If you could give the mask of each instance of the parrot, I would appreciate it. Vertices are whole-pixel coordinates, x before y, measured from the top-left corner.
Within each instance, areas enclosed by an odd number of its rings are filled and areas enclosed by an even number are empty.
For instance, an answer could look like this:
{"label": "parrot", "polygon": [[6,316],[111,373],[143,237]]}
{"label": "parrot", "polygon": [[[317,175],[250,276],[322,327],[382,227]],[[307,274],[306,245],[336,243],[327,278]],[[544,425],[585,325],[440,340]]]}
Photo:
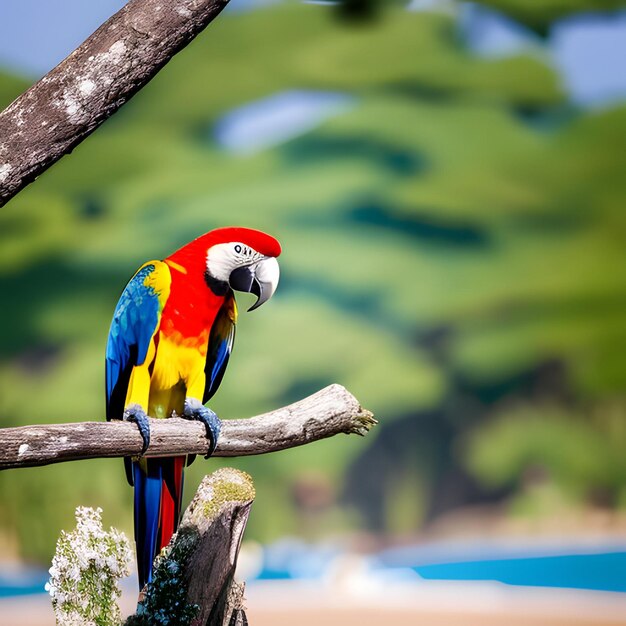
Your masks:
{"label": "parrot", "polygon": [[203,422],[210,443],[206,459],[212,455],[217,444],[221,423],[216,414],[206,405],[220,385],[232,351],[238,314],[234,291],[253,293],[258,299],[248,310],[255,310],[272,297],[278,284],[281,247],[277,240],[264,232],[242,227],[227,227],[213,230],[190,242],[163,260],[155,260],[144,263],[126,285],[115,308],[106,346],[106,419],[131,421],[136,424],[143,439],[141,456],[124,459],[127,480],[134,489],[134,526],[138,574],[140,589],[152,581],[154,558],[169,542],[178,525],[180,515],[184,467],[193,461],[193,455],[162,458],[147,458],[143,456],[150,443],[149,417],[156,418],[180,417]]}

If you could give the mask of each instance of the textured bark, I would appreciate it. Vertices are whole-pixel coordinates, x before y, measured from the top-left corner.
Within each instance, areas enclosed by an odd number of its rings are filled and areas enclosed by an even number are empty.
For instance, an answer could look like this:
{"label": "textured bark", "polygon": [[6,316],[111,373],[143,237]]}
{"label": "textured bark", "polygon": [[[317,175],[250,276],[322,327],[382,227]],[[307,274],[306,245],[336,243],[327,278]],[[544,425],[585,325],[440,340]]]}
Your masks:
{"label": "textured bark", "polygon": [[[252,481],[249,476],[237,470],[226,468],[205,478],[184,515],[181,523],[182,527],[190,527],[197,531],[200,537],[197,547],[188,563],[189,577],[187,601],[200,607],[200,612],[196,619],[197,624],[211,626],[228,625],[232,611],[244,608],[228,604],[232,599],[230,591],[233,583],[239,549],[255,493]],[[242,600],[243,593],[237,597]]]}
{"label": "textured bark", "polygon": [[62,62],[0,113],[0,207],[15,194],[84,139],[140,89],[178,52],[206,27],[227,4],[229,0],[132,0],[106,22]]}
{"label": "textured bark", "polygon": [[[223,420],[222,430],[214,455],[227,457],[260,454],[298,446],[341,433],[365,435],[376,422],[370,412],[362,408],[357,399],[343,387],[335,384],[289,406],[248,419]],[[142,439],[135,424],[121,421],[107,422],[88,422],[47,425],[37,425],[0,429],[0,469],[45,465],[58,462],[101,457],[126,457],[139,455],[142,447]],[[209,445],[203,424],[178,418],[163,420],[150,419],[151,442],[145,456],[152,457],[191,454],[206,454]]]}
{"label": "textured bark", "polygon": [[[229,468],[223,468],[204,478],[183,517],[178,531],[172,538],[163,556],[157,559],[153,584],[144,589],[138,610],[138,614],[127,621],[128,625],[145,622],[139,616],[170,609],[178,597],[184,602],[198,607],[198,612],[192,624],[196,626],[226,626],[230,624],[247,623],[243,601],[244,584],[235,582],[234,578],[239,550],[251,507],[255,497],[255,490],[250,476],[243,472]],[[171,586],[171,577],[176,576],[177,585]],[[180,596],[172,597],[172,590]]]}

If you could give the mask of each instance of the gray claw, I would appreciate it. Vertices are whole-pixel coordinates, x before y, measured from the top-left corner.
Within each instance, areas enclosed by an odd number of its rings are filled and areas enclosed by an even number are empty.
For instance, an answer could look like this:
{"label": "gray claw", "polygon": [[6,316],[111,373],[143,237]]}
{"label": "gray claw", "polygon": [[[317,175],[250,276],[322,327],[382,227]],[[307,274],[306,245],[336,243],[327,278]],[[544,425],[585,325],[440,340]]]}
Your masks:
{"label": "gray claw", "polygon": [[205,426],[207,438],[209,439],[209,449],[205,458],[207,459],[211,457],[216,447],[221,428],[221,422],[214,412],[194,398],[187,398],[185,401],[183,416],[186,419],[201,421]]}
{"label": "gray claw", "polygon": [[150,429],[148,417],[140,405],[134,404],[127,407],[126,408],[123,415],[123,420],[132,422],[136,424],[143,440],[143,444],[140,456],[144,455],[150,443]]}

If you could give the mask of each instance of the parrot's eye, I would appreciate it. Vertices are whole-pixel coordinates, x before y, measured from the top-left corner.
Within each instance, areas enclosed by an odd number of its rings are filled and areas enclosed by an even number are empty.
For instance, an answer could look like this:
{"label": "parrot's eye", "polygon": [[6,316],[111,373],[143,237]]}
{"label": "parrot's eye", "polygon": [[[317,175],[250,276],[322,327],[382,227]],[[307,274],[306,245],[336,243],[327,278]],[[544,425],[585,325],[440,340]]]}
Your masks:
{"label": "parrot's eye", "polygon": [[236,246],[235,244],[234,251],[238,254],[240,254],[242,250],[242,249],[241,245],[237,244]]}

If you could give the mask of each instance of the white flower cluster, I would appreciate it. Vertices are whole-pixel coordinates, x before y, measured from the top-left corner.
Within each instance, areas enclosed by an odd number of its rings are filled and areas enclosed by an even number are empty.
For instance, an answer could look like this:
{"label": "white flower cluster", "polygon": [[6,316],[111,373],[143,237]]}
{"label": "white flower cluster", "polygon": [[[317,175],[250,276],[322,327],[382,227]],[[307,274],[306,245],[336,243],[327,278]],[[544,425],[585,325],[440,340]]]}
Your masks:
{"label": "white flower cluster", "polygon": [[116,600],[122,594],[117,581],[129,575],[129,568],[133,557],[129,541],[124,534],[113,528],[107,532],[103,529],[101,517],[102,510],[78,506],[75,513],[77,524],[76,529],[71,532],[62,531],[57,543],[56,551],[50,570],[50,580],[45,586],[51,597],[58,626],[116,626],[122,621]]}

